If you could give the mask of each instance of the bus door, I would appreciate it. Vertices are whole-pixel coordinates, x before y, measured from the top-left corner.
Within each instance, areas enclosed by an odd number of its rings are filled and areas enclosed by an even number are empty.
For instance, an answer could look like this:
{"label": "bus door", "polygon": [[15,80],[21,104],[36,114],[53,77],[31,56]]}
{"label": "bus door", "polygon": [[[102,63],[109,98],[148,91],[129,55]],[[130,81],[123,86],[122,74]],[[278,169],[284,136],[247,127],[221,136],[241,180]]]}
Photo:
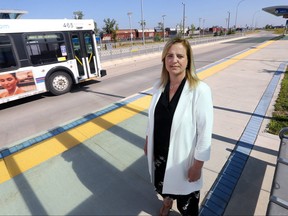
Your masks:
{"label": "bus door", "polygon": [[86,31],[82,32],[72,33],[71,38],[73,46],[73,56],[76,60],[80,79],[86,79],[90,77],[94,77],[98,73],[96,65],[96,57],[95,44],[93,41],[93,35],[90,31],[84,32]]}

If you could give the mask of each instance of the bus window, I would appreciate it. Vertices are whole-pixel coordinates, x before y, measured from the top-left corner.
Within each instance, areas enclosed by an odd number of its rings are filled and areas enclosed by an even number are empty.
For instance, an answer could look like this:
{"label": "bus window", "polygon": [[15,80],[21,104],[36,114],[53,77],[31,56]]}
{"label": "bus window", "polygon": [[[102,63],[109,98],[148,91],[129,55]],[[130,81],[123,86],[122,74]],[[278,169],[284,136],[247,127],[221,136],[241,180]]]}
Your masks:
{"label": "bus window", "polygon": [[67,55],[64,38],[62,34],[60,33],[40,33],[36,34],[30,34],[25,36],[26,42],[26,46],[27,52],[31,60],[32,64],[36,65],[41,64],[46,64],[55,62],[64,61],[66,60]]}
{"label": "bus window", "polygon": [[16,62],[15,58],[13,54],[11,41],[10,40],[8,36],[0,36],[0,70],[4,70],[8,68],[15,67],[16,67]]}
{"label": "bus window", "polygon": [[92,40],[92,35],[89,33],[85,33],[84,35],[85,41],[86,51],[88,59],[88,63],[90,68],[90,70],[92,74],[95,73],[95,69],[94,58],[95,55]]}
{"label": "bus window", "polygon": [[78,72],[80,76],[84,76],[85,74],[83,66],[82,58],[83,56],[81,50],[81,46],[79,36],[78,34],[73,34],[71,39],[72,43],[73,50],[74,54],[74,58],[76,59],[77,64]]}
{"label": "bus window", "polygon": [[74,58],[75,58],[77,63],[78,73],[81,78],[88,78],[91,76],[96,75],[96,71],[95,67],[96,63],[96,58],[95,56],[96,54],[93,41],[93,37],[91,33],[92,32],[77,32],[79,33],[75,33],[71,34],[71,38]]}

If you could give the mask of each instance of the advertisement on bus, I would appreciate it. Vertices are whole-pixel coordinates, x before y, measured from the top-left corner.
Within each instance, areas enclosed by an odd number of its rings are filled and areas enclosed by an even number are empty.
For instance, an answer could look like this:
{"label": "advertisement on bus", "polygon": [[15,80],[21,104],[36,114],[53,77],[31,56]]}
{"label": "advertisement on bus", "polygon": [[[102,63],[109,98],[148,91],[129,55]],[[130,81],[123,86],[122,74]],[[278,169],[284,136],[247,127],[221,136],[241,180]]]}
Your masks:
{"label": "advertisement on bus", "polygon": [[20,99],[21,95],[25,95],[30,92],[36,91],[36,87],[32,71],[28,70],[29,71],[23,71],[8,73],[1,73],[0,76],[0,102],[9,100],[10,97],[14,97],[17,95]]}

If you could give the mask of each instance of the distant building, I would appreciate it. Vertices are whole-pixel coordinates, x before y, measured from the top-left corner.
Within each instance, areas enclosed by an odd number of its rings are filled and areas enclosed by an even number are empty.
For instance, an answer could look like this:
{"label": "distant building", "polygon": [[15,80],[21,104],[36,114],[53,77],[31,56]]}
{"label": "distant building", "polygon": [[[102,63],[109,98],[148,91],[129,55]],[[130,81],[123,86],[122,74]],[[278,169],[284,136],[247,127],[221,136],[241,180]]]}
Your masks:
{"label": "distant building", "polygon": [[27,11],[17,10],[1,10],[0,8],[0,19],[18,19],[23,15],[28,13]]}

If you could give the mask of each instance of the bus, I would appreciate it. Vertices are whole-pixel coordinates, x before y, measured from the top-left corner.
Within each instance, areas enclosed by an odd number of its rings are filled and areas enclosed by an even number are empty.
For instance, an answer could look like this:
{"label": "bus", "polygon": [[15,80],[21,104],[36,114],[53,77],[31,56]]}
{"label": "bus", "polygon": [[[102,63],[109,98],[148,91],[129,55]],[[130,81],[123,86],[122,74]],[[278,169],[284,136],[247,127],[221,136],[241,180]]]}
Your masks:
{"label": "bus", "polygon": [[55,19],[0,19],[0,104],[41,93],[48,92],[54,95],[60,95],[69,92],[74,84],[75,84],[107,75],[105,70],[101,68],[100,59],[97,47],[96,38],[94,31],[95,25],[93,20]]}

